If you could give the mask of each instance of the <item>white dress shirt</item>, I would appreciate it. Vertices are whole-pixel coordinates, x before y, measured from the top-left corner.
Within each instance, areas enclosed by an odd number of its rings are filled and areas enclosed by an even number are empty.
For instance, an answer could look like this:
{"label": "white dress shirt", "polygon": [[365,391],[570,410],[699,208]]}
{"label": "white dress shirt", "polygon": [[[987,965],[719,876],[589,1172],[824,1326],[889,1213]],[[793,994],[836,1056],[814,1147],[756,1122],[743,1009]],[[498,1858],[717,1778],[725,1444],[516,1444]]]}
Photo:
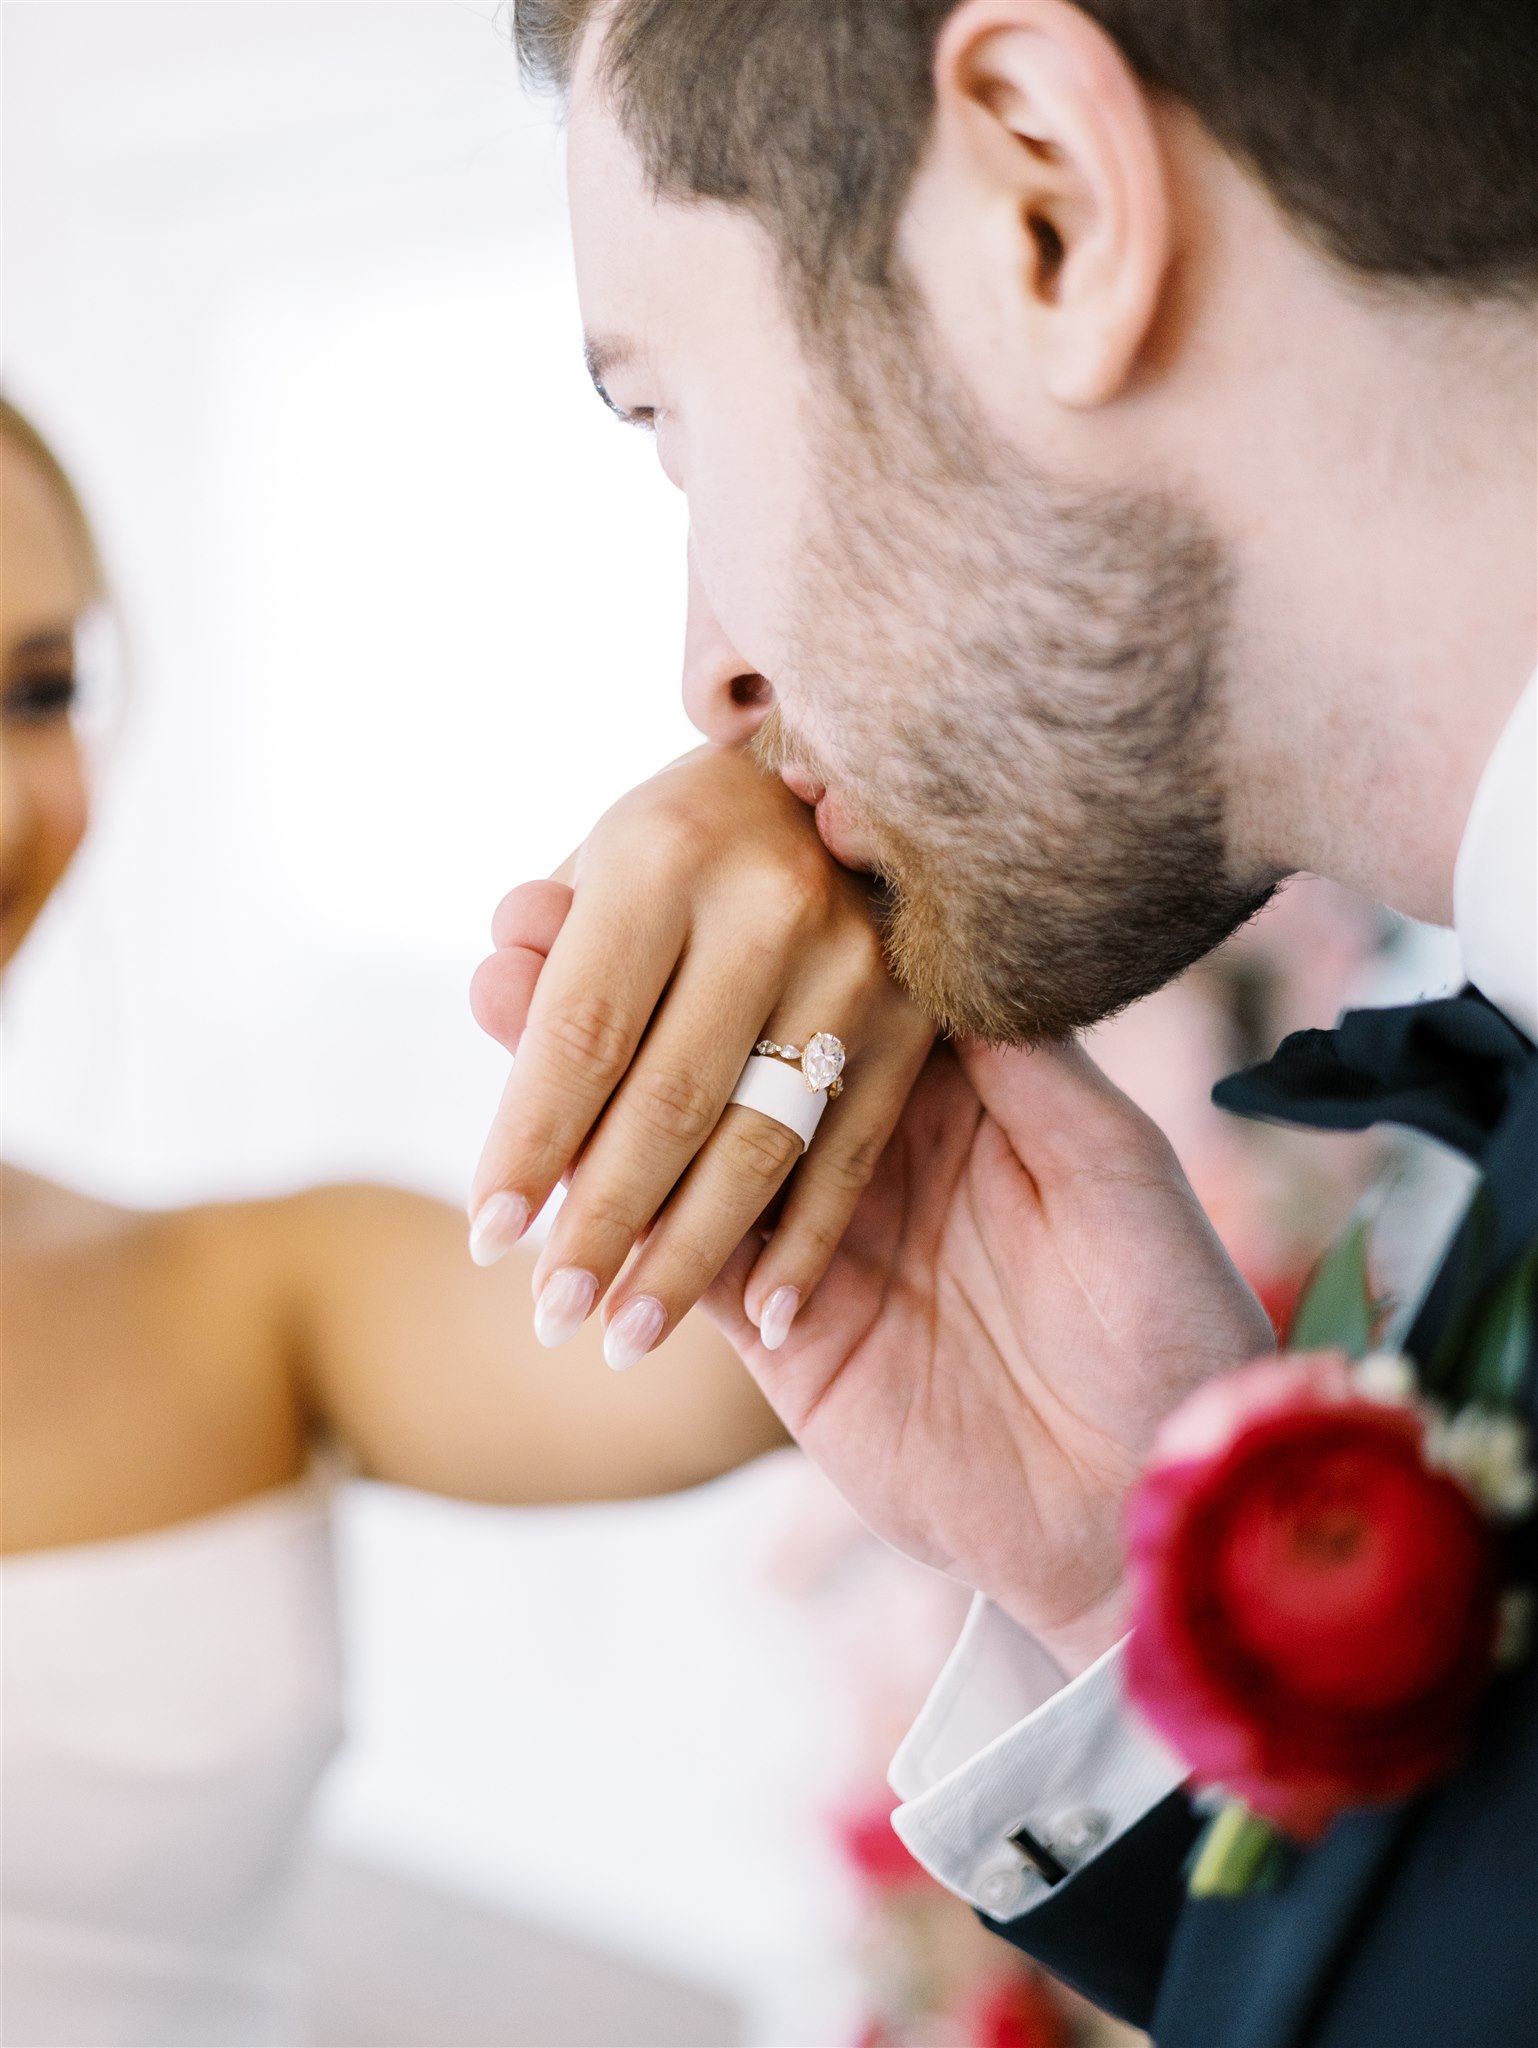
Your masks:
{"label": "white dress shirt", "polygon": [[[1117,1644],[1071,1683],[1031,1635],[981,1595],[974,1602],[955,1649],[891,1766],[890,1783],[901,1801],[893,1823],[906,1846],[940,1883],[997,1919],[1016,1919],[1050,1895],[1050,1883],[1009,1837],[1023,1828],[1070,1874],[1107,1847],[1185,1779],[1185,1767],[1128,1703],[1122,1681],[1124,1644]],[[1466,976],[1528,1034],[1538,1038],[1538,678],[1534,676],[1502,734],[1479,783],[1460,846],[1454,877],[1454,918]]]}

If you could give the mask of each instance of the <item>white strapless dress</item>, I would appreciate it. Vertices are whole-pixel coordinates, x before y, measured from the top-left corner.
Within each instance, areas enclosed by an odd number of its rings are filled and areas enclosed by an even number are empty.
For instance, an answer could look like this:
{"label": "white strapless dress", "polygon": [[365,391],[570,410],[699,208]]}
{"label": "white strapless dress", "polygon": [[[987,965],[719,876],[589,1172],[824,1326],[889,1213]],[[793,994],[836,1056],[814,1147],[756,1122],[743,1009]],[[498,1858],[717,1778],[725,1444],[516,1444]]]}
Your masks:
{"label": "white strapless dress", "polygon": [[341,1690],[329,1475],[319,1473],[203,1518],[129,1538],[21,1554],[0,1561],[3,1861],[0,1868],[0,2040],[9,2048],[290,2048],[293,2041],[292,1920],[311,1797],[341,1734]]}

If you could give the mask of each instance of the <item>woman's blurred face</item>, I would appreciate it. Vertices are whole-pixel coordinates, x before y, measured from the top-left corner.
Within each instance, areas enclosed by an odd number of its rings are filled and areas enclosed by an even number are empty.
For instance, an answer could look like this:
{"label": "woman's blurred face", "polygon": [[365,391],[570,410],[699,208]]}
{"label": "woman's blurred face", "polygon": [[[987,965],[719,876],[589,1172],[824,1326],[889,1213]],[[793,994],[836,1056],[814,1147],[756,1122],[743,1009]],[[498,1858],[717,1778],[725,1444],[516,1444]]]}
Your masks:
{"label": "woman's blurred face", "polygon": [[86,826],[88,803],[82,756],[72,715],[76,694],[76,626],[95,598],[92,570],[68,507],[36,460],[0,432],[0,755],[0,967],[8,964],[69,863]]}

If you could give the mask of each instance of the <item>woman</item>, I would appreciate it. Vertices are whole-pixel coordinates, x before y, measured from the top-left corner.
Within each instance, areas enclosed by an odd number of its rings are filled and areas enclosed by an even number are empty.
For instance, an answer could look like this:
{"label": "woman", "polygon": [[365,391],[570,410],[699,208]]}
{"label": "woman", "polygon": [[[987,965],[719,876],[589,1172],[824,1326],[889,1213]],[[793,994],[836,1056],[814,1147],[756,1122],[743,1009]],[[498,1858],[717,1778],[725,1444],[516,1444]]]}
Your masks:
{"label": "woman", "polygon": [[[7,1166],[0,1169],[5,1256],[4,1511],[5,1698],[4,2037],[12,2043],[211,2044],[286,2040],[283,1921],[308,1801],[338,1738],[338,1653],[327,1496],[336,1456],[370,1476],[483,1502],[528,1503],[641,1495],[700,1482],[782,1441],[780,1428],[722,1340],[696,1318],[669,1337],[648,1373],[613,1378],[591,1324],[559,1366],[539,1355],[528,1329],[529,1260],[485,1270],[466,1258],[462,1219],[432,1201],[380,1187],[329,1187],[284,1199],[148,1213],[119,1209]],[[0,831],[0,961],[10,961],[68,864],[87,825],[88,785],[74,723],[76,637],[104,591],[91,534],[65,474],[27,422],[0,401],[0,657],[3,661],[4,808]],[[857,958],[872,961],[862,897],[839,886],[785,928],[787,956],[858,937]],[[628,848],[611,834],[612,873],[626,872]],[[785,831],[779,795],[766,790],[774,834]],[[650,821],[633,807],[630,829],[644,841]]]}

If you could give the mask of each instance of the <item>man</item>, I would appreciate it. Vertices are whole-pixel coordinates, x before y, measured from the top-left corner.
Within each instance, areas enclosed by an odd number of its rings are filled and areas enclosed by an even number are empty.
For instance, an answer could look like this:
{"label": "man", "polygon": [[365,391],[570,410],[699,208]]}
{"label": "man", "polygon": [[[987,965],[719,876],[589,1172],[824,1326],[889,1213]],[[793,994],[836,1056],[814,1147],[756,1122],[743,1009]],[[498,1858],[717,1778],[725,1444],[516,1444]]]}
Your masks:
{"label": "man", "polygon": [[[650,430],[692,516],[688,708],[709,738],[754,744],[816,812],[829,849],[890,885],[894,962],[961,1051],[930,1068],[829,1278],[761,1344],[733,1269],[718,1308],[782,1415],[872,1526],[985,1595],[895,1773],[909,1846],[1016,1942],[1170,2044],[1400,2044],[1538,2040],[1538,1716],[1531,1661],[1505,1686],[1468,1765],[1414,1806],[1339,1822],[1272,1891],[1188,1901],[1181,1873],[1198,1825],[1178,1761],[1122,1705],[1122,1510],[1159,1421],[1194,1384],[1266,1346],[1256,1306],[1222,1259],[1158,1135],[1062,1040],[1172,976],[1228,935],[1288,873],[1312,870],[1461,932],[1470,978],[1527,1043],[1538,1029],[1534,790],[1534,300],[1538,227],[1529,130],[1538,57],[1527,7],[1312,0],[911,0],[518,0],[523,62],[569,98],[572,224],[593,377],[616,412]],[[1535,1113],[1530,1059],[1486,1168],[1519,1220],[1535,1170],[1523,1136]]]}

